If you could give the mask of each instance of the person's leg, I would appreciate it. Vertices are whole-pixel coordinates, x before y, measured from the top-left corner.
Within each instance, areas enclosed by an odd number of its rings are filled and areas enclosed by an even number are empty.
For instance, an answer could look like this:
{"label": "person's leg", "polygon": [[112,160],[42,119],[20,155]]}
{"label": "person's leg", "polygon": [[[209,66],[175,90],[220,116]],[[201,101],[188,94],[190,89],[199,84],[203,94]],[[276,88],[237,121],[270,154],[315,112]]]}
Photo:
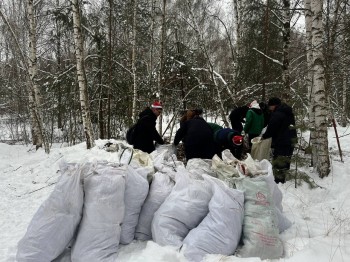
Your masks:
{"label": "person's leg", "polygon": [[273,164],[273,168],[275,180],[276,183],[282,182],[280,183],[285,183],[286,175],[287,171],[290,169],[291,159],[293,152],[293,148],[289,146],[282,146],[280,147],[274,147],[272,166]]}

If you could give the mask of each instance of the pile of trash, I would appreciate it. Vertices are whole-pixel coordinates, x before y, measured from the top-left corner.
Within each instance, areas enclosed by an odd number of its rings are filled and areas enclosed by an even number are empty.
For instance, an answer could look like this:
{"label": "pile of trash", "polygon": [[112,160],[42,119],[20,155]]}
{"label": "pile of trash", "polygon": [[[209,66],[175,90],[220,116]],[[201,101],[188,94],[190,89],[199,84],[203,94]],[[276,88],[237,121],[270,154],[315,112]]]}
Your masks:
{"label": "pile of trash", "polygon": [[150,154],[116,145],[111,145],[106,149],[112,153],[119,154],[119,164],[100,161],[81,163],[71,163],[61,162],[60,167],[61,176],[52,193],[40,207],[32,219],[24,236],[18,244],[17,261],[57,261],[117,261],[119,244],[127,245],[134,240],[146,241],[151,240],[163,246],[173,246],[190,261],[200,261],[208,254],[236,255],[242,257],[259,257],[263,259],[272,259],[281,257],[283,253],[283,245],[278,235],[290,226],[291,222],[284,216],[282,206],[282,193],[274,181],[271,164],[267,160],[255,161],[249,156],[245,161],[239,161],[226,149],[221,158],[214,156],[212,160],[192,159],[185,165],[176,159],[175,148],[170,145],[162,145]]}

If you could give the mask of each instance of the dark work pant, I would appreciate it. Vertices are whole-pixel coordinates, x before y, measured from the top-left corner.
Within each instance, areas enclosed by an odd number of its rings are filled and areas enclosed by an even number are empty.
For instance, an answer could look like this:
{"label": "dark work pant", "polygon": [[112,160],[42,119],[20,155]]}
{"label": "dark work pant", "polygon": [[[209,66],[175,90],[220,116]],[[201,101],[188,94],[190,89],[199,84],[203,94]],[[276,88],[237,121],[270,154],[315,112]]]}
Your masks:
{"label": "dark work pant", "polygon": [[283,146],[275,146],[273,152],[273,160],[272,162],[275,180],[276,183],[280,183],[278,182],[284,183],[285,181],[287,170],[290,170],[291,158],[293,154],[294,147],[289,145],[285,145]]}

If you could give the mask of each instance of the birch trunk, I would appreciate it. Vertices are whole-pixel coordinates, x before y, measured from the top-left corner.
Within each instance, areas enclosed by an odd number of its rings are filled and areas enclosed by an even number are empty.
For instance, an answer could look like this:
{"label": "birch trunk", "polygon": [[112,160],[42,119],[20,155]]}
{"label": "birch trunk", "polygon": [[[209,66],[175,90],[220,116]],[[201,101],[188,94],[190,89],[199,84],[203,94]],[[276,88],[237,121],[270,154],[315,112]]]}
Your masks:
{"label": "birch trunk", "polygon": [[313,84],[313,73],[312,64],[313,59],[312,40],[312,19],[311,4],[311,0],[305,0],[305,20],[307,51],[307,68],[308,68],[306,80],[307,84],[309,104],[309,110],[308,112],[309,116],[310,138],[310,143],[312,151],[312,165],[317,162],[316,155],[317,157],[317,144],[315,128],[315,116],[314,107]]}
{"label": "birch trunk", "polygon": [[44,148],[46,153],[49,153],[49,144],[46,137],[43,123],[42,121],[41,104],[36,102],[41,100],[40,91],[38,87],[35,82],[37,73],[36,64],[36,24],[35,20],[34,11],[33,0],[29,0],[27,5],[28,19],[30,28],[29,29],[30,39],[29,43],[30,53],[29,59],[26,58],[11,25],[3,13],[0,8],[0,16],[6,26],[10,32],[13,38],[23,64],[28,82],[27,87],[29,107],[30,119],[32,131],[32,140],[34,145],[38,148],[44,143]]}
{"label": "birch trunk", "polygon": [[[37,51],[36,44],[36,20],[34,12],[33,0],[28,0],[27,6],[29,27],[29,49],[28,70],[30,79],[30,83],[32,87],[30,91],[30,99],[32,102],[33,107],[30,109],[35,119],[32,124],[34,132],[34,137],[33,141],[37,147],[41,147],[44,142],[43,131],[43,125],[38,122],[42,120],[39,108],[42,102],[42,98],[38,87],[36,83],[37,79],[37,59],[36,55]],[[45,149],[46,152],[46,146]]]}
{"label": "birch trunk", "polygon": [[[346,128],[347,122],[347,94],[347,77],[348,65],[346,56],[345,55],[341,58],[342,60],[342,73],[343,77],[342,96],[342,108],[341,121],[341,125]],[[342,32],[344,32],[345,32],[346,28],[347,12],[346,4],[344,3],[342,7],[344,11],[342,12],[344,12],[342,16]],[[344,33],[341,38],[341,39],[343,43],[343,49],[342,47],[343,54],[346,54],[347,50],[346,45],[346,38]]]}
{"label": "birch trunk", "polygon": [[87,149],[91,149],[94,145],[94,137],[92,124],[90,114],[88,93],[87,90],[87,83],[85,74],[84,61],[83,43],[81,26],[80,13],[79,0],[72,0],[73,21],[74,37],[75,49],[77,72],[77,76],[79,88],[81,110],[83,123],[84,131],[86,139]]}
{"label": "birch trunk", "polygon": [[[166,28],[166,0],[163,0],[162,20],[161,35],[160,57],[160,65],[158,83],[158,95],[160,102],[162,99],[162,86],[164,83],[163,84],[164,64],[165,60],[164,56],[165,48]],[[162,114],[157,118],[159,119],[158,126],[158,130],[161,135],[162,133]]]}
{"label": "birch trunk", "polygon": [[107,138],[110,139],[111,137],[111,100],[112,80],[112,31],[112,21],[113,15],[112,17],[113,4],[113,0],[109,0],[109,25],[108,40],[109,44],[108,51],[108,68],[109,72],[108,79],[109,86],[107,94],[107,128],[106,126],[107,132]]}
{"label": "birch trunk", "polygon": [[235,51],[235,55],[236,61],[234,61],[233,74],[233,82],[235,83],[234,85],[233,96],[235,97],[238,90],[237,89],[237,84],[236,84],[238,77],[238,65],[240,50],[240,41],[241,27],[241,16],[240,11],[241,13],[240,4],[241,2],[237,0],[233,0],[234,8],[235,26],[236,44]]}
{"label": "birch trunk", "polygon": [[318,173],[321,178],[328,176],[330,169],[329,153],[328,149],[327,114],[325,87],[325,73],[324,56],[322,51],[323,35],[322,13],[323,9],[323,0],[311,0],[311,10],[313,14],[312,27],[312,36],[313,58],[313,93],[315,104],[314,102],[315,122],[315,130],[317,130],[316,138],[317,142],[317,162],[315,164]]}
{"label": "birch trunk", "polygon": [[134,124],[136,121],[136,112],[137,92],[138,88],[137,86],[136,67],[136,36],[137,32],[136,28],[137,22],[137,0],[134,0],[133,15],[133,27],[132,46],[132,66],[133,86],[133,93],[132,112],[132,119]]}
{"label": "birch trunk", "polygon": [[[347,73],[345,72],[343,72],[343,79],[342,102],[342,114],[341,123],[343,127],[346,127],[347,123],[347,110],[346,112],[347,106]],[[343,70],[345,71],[345,64]]]}
{"label": "birch trunk", "polygon": [[289,61],[289,57],[290,35],[290,0],[283,0],[283,64],[282,68],[283,70],[282,77],[284,85],[284,91],[288,99],[290,96],[290,80]]}

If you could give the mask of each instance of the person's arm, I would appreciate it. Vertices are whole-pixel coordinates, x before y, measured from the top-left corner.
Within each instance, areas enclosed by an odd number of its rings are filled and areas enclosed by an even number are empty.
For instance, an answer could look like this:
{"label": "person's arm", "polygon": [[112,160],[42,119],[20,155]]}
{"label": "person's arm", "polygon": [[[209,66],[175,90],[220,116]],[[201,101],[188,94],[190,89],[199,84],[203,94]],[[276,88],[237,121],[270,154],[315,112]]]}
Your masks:
{"label": "person's arm", "polygon": [[154,126],[153,135],[153,137],[155,141],[159,144],[164,144],[164,141]]}
{"label": "person's arm", "polygon": [[268,124],[267,128],[265,132],[262,136],[262,139],[270,138],[275,136],[278,134],[280,127],[280,126],[283,121],[283,117],[282,119],[280,113],[276,112],[272,114]]}
{"label": "person's arm", "polygon": [[243,129],[245,133],[249,133],[250,127],[251,129],[252,121],[252,111],[250,110],[249,109],[246,115],[246,121]]}
{"label": "person's arm", "polygon": [[185,122],[184,122],[182,126],[178,129],[175,135],[174,141],[174,145],[177,146],[181,140],[185,137],[186,132],[188,123],[188,121],[187,121]]}

